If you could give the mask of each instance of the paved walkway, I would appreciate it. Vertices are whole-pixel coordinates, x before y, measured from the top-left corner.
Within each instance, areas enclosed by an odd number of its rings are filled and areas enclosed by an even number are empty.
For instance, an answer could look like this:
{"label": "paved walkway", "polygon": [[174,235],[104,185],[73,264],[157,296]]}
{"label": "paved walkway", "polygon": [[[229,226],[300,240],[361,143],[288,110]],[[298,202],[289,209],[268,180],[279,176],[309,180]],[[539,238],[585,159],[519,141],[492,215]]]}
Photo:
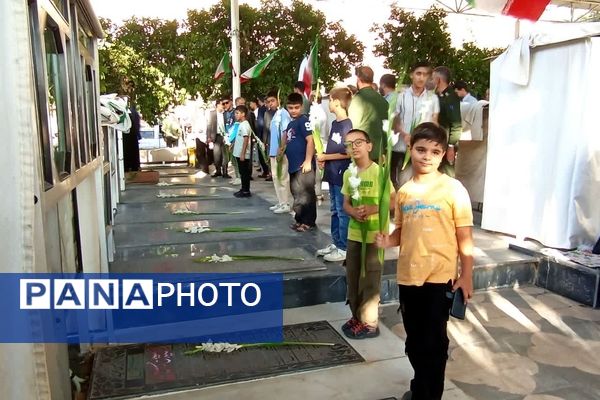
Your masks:
{"label": "paved walkway", "polygon": [[[527,287],[478,292],[470,305],[466,321],[451,320],[449,327],[451,345],[444,399],[519,400],[600,399],[600,310],[593,310],[539,288]],[[328,201],[318,208],[320,232],[301,234],[289,230],[290,215],[272,215],[266,208],[274,201],[272,183],[259,179],[252,182],[253,199],[234,199],[231,195],[236,189],[222,180],[192,174],[186,169],[161,170],[161,180],[177,186],[130,186],[123,197],[115,230],[117,253],[111,271],[207,271],[215,265],[196,264],[191,261],[194,257],[221,252],[271,252],[300,255],[306,260],[300,263],[225,264],[219,267],[236,271],[249,269],[267,271],[284,268],[289,275],[339,272],[340,265],[323,263],[311,255],[315,249],[328,243]],[[380,306],[382,335],[375,339],[350,342],[368,362],[216,387],[166,394],[146,398],[183,399],[350,399],[371,399],[400,398],[413,374],[403,347],[404,334],[396,303]],[[347,308],[342,302],[283,310],[285,323],[327,320],[337,329],[349,316]],[[508,249],[505,237],[476,230],[477,264],[482,268],[500,260],[518,262],[519,257]],[[269,231],[237,234],[235,241],[228,235],[213,234],[209,237],[182,233],[177,230],[203,221],[217,227],[269,225]],[[173,210],[186,209],[201,212],[241,211],[245,214],[172,215]],[[156,198],[158,192],[176,194],[185,197],[162,199]]]}

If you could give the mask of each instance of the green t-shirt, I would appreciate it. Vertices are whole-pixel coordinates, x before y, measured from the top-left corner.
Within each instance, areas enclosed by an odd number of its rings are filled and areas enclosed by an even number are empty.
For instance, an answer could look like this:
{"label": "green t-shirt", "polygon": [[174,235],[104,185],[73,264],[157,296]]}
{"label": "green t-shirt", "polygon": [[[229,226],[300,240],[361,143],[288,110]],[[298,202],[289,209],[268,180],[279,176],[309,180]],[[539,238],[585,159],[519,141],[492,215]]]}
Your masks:
{"label": "green t-shirt", "polygon": [[[351,202],[354,206],[363,205],[379,205],[379,190],[380,192],[379,176],[381,167],[377,163],[373,162],[366,170],[359,171],[358,176],[361,180],[359,186],[360,200],[357,201],[352,199],[353,192],[349,182],[351,175],[350,169],[344,172],[343,179],[342,194],[351,198]],[[374,214],[369,216],[364,223],[367,227],[367,232],[366,243],[374,243],[375,236],[379,231],[379,221],[378,214]],[[348,232],[348,239],[355,241],[362,242],[361,227],[361,223],[350,217]]]}
{"label": "green t-shirt", "polygon": [[383,121],[388,119],[388,102],[377,92],[370,87],[366,87],[359,90],[355,96],[353,97],[348,110],[348,116],[352,122],[353,129],[360,129],[365,131],[369,134],[373,147],[370,153],[370,159],[378,162],[380,154],[385,153],[386,146],[382,123]]}

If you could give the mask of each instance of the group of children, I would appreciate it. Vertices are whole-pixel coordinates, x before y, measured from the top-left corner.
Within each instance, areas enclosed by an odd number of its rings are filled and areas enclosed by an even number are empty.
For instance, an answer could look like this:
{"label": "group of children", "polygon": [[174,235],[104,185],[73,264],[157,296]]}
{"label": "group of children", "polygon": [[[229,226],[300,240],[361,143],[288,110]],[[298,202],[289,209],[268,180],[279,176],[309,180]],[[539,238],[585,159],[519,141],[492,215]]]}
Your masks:
{"label": "group of children", "polygon": [[[303,95],[294,92],[287,97],[287,109],[281,108],[276,92],[266,96],[267,107],[276,111],[272,119],[269,154],[278,204],[270,208],[276,213],[287,213],[292,209],[295,214],[294,230],[303,232],[315,229],[316,213],[315,176],[317,163],[324,172],[323,180],[328,182],[331,201],[331,233],[333,243],[316,253],[329,261],[346,260],[347,299],[352,316],[342,327],[345,336],[354,339],[374,338],[379,335],[378,312],[382,266],[378,259],[378,249],[400,246],[397,267],[400,307],[406,332],[406,352],[415,372],[407,399],[440,399],[442,395],[449,342],[446,330],[450,305],[449,294],[461,289],[466,302],[473,294],[472,277],[472,213],[468,193],[458,181],[438,171],[448,146],[447,132],[435,123],[422,123],[411,132],[409,149],[413,171],[413,177],[392,196],[395,229],[392,233],[379,231],[380,166],[369,157],[373,146],[368,131],[353,129],[347,110],[353,96],[348,88],[333,88],[330,93],[329,110],[335,114],[324,153],[316,155],[309,118],[303,113]],[[233,152],[240,166],[242,185],[240,197],[249,192],[249,177],[241,172],[249,161],[249,127],[245,121],[246,110],[241,106],[236,108],[235,117],[240,124]],[[366,230],[366,254],[365,271],[361,274],[361,253],[365,226]],[[290,208],[290,191],[294,205]]]}

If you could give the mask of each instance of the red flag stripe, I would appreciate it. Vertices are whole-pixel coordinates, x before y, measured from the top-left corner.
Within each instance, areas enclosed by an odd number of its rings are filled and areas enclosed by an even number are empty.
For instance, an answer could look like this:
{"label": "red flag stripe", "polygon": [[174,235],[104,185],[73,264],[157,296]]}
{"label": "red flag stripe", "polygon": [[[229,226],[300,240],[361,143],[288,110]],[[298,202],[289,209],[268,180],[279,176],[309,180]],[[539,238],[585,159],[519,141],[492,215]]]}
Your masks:
{"label": "red flag stripe", "polygon": [[516,18],[537,21],[543,13],[546,7],[550,2],[550,0],[509,0],[504,7],[503,14],[512,16]]}

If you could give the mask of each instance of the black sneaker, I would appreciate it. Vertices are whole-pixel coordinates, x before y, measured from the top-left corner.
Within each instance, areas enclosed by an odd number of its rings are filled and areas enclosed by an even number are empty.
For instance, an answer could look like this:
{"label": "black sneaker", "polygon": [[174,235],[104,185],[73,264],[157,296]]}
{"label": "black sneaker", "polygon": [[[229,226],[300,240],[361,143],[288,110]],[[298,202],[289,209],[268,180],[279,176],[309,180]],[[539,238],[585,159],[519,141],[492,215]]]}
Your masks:
{"label": "black sneaker", "polygon": [[353,339],[363,339],[374,338],[379,336],[380,332],[378,327],[373,327],[363,323],[359,321],[359,323],[349,330],[343,332],[347,337]]}
{"label": "black sneaker", "polygon": [[241,191],[234,193],[234,195],[237,198],[243,198],[252,197],[251,192],[245,192]]}
{"label": "black sneaker", "polygon": [[229,176],[231,175],[225,174],[221,176],[225,179],[230,179],[233,177]]}

